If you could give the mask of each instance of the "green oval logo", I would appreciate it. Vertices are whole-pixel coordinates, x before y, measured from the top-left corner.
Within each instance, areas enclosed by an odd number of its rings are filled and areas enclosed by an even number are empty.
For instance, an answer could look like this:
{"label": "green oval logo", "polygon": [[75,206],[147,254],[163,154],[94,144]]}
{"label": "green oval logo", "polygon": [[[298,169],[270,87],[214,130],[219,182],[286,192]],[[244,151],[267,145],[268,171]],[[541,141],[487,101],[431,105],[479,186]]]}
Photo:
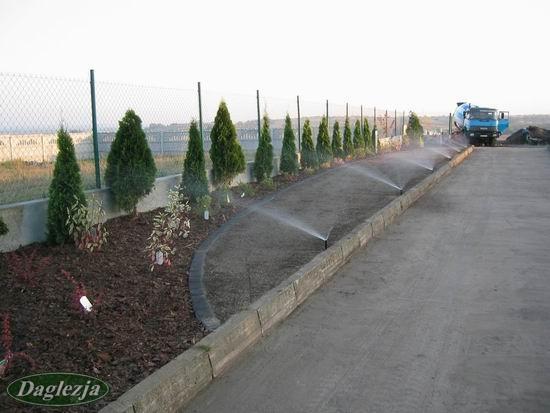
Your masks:
{"label": "green oval logo", "polygon": [[18,401],[29,404],[36,405],[56,407],[71,406],[90,403],[98,400],[105,396],[109,391],[109,386],[104,382],[96,378],[82,374],[70,373],[42,373],[23,377],[16,380],[8,385],[7,390],[8,395]]}

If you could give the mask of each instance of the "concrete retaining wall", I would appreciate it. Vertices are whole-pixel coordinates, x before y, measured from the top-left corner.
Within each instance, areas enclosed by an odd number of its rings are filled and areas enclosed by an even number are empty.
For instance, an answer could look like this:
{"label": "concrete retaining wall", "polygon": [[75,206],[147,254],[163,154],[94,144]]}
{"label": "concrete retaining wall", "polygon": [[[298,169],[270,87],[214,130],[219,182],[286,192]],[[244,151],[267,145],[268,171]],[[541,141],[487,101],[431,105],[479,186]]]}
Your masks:
{"label": "concrete retaining wall", "polygon": [[[131,389],[118,399],[101,410],[102,413],[155,411],[172,412],[179,411],[197,393],[232,364],[249,347],[266,334],[290,314],[315,291],[333,276],[336,272],[353,254],[366,245],[374,236],[378,235],[412,204],[451,171],[453,167],[459,165],[473,150],[472,146],[455,156],[453,160],[426,178],[406,193],[393,201],[357,227],[348,235],[321,253],[278,286],[268,292],[250,306],[248,310],[236,314],[220,327],[193,347]],[[207,356],[210,363],[204,363]]]}
{"label": "concrete retaining wall", "polygon": [[[11,251],[25,245],[46,240],[47,205],[49,199],[38,199],[29,201],[0,206],[0,215],[8,227],[10,233],[0,237],[0,251]],[[166,206],[168,191],[180,184],[182,174],[177,174],[156,179],[154,187],[150,194],[139,202],[137,208],[140,213]],[[102,202],[106,213],[105,219],[109,219],[126,214],[125,212],[117,208],[109,188],[85,191],[88,200],[93,196]],[[255,181],[253,174],[253,162],[247,162],[246,171],[235,178],[233,182],[235,184],[251,182]],[[279,158],[275,157],[272,176],[279,175]],[[211,185],[212,180],[210,175],[209,180]]]}

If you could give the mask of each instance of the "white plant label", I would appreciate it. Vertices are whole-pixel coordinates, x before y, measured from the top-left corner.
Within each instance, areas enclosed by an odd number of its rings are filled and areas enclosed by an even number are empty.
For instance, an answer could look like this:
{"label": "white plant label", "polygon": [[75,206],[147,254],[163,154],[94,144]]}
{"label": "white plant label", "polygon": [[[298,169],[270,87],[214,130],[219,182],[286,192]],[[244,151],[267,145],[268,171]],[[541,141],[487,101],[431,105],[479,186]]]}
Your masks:
{"label": "white plant label", "polygon": [[86,296],[81,296],[79,302],[80,300],[80,303],[86,312],[91,312],[92,310],[92,304]]}
{"label": "white plant label", "polygon": [[156,254],[155,259],[156,257],[156,264],[158,265],[162,265],[164,262],[164,255],[162,251],[157,251]]}
{"label": "white plant label", "polygon": [[209,210],[204,210],[204,220],[209,220]]}

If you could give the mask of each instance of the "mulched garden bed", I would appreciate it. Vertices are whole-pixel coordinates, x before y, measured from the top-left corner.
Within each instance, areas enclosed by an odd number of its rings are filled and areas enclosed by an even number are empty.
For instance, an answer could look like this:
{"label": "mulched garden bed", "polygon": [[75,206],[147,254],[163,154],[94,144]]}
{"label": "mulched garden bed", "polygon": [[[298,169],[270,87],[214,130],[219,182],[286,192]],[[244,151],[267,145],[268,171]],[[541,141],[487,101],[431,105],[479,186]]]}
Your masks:
{"label": "mulched garden bed", "polygon": [[[195,317],[188,288],[188,271],[194,250],[216,229],[236,213],[267,194],[309,177],[312,173],[302,172],[294,177],[279,176],[273,179],[273,186],[252,183],[231,189],[234,201],[231,207],[216,205],[216,193],[208,222],[192,212],[190,237],[176,241],[176,254],[171,267],[160,267],[151,272],[149,259],[144,249],[152,229],[152,221],[156,211],[111,219],[105,224],[109,234],[107,244],[103,249],[92,253],[79,250],[72,244],[57,246],[35,244],[21,248],[14,252],[0,254],[0,324],[5,314],[9,314],[10,332],[13,337],[12,352],[25,352],[35,363],[34,370],[25,359],[17,359],[6,375],[0,378],[0,412],[57,411],[56,409],[25,405],[11,399],[6,392],[7,385],[17,378],[30,374],[46,372],[71,372],[91,375],[107,382],[111,388],[108,396],[93,404],[63,409],[58,411],[97,411],[197,342],[207,333]],[[94,306],[92,313],[83,313],[75,302],[75,287],[62,272],[67,272],[75,281],[83,284],[87,296]],[[0,340],[0,357],[5,353]]]}

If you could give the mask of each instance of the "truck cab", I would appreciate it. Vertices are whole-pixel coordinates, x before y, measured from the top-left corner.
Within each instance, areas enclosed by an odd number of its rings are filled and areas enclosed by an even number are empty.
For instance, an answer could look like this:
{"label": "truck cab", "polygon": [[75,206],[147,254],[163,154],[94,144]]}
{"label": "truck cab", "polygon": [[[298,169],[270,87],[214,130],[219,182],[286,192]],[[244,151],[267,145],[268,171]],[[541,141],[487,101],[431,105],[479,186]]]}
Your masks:
{"label": "truck cab", "polygon": [[492,108],[474,107],[470,107],[464,114],[464,133],[469,140],[471,144],[484,144],[488,146],[494,146],[496,139],[501,133],[499,129],[499,120],[501,115],[498,110]]}

